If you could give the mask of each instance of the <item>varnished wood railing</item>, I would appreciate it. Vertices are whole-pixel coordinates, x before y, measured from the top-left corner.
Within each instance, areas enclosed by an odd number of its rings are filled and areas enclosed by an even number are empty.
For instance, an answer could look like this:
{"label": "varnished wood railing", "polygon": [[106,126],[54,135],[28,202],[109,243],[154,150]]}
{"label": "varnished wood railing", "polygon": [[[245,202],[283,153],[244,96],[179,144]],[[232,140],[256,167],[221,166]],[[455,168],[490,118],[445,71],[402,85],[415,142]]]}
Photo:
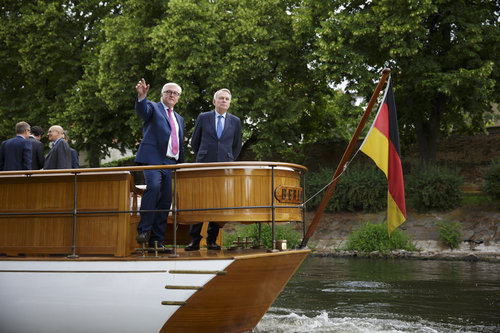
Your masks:
{"label": "varnished wood railing", "polygon": [[[48,177],[73,177],[73,207],[58,207],[63,209],[39,211],[13,211],[4,207],[0,203],[0,219],[10,216],[68,215],[73,217],[73,227],[72,256],[76,256],[77,224],[77,216],[82,216],[96,214],[118,214],[148,212],[152,212],[156,210],[144,211],[121,207],[117,209],[88,209],[82,210],[78,205],[78,186],[79,178],[94,175],[101,175],[107,173],[126,173],[155,169],[172,169],[173,197],[172,209],[163,211],[171,211],[175,230],[179,218],[181,223],[195,223],[200,222],[200,216],[203,216],[203,221],[227,222],[231,221],[244,222],[256,222],[271,221],[273,228],[273,249],[275,248],[274,229],[276,214],[276,210],[284,211],[288,209],[301,211],[301,219],[304,223],[304,208],[300,205],[304,201],[302,195],[298,204],[275,203],[275,170],[289,170],[302,176],[307,169],[300,165],[276,162],[231,162],[229,163],[200,163],[153,166],[69,169],[47,170],[32,170],[0,172],[0,182],[5,183],[23,176],[35,179],[41,176]],[[253,169],[258,170],[256,177],[266,178],[266,170],[271,170],[270,191],[266,194],[256,194],[256,197],[249,199],[258,203],[264,196],[271,201],[267,204],[253,204],[237,205],[216,205],[207,194],[211,186],[215,189],[221,184],[210,179],[212,172],[220,173],[215,176],[220,178],[222,170],[223,188],[229,184],[234,185],[233,191],[248,191],[254,188],[248,186],[247,169]],[[231,193],[231,189],[225,188],[225,195],[230,199],[236,197],[236,193]],[[292,215],[288,213],[278,213],[280,221]],[[206,198],[196,198],[195,191],[200,191]],[[288,174],[279,179],[281,183],[289,181]],[[209,174],[205,180],[199,174],[204,172]],[[132,178],[129,174],[127,181],[133,184]],[[176,236],[174,231],[174,250],[176,247]],[[125,255],[123,248],[118,255]],[[0,188],[0,196],[5,187]],[[132,186],[132,192],[141,193],[133,190],[136,188]],[[300,181],[294,185],[300,187]],[[214,206],[207,206],[207,201]],[[271,209],[271,213],[264,212]],[[248,214],[249,209],[252,213]]]}

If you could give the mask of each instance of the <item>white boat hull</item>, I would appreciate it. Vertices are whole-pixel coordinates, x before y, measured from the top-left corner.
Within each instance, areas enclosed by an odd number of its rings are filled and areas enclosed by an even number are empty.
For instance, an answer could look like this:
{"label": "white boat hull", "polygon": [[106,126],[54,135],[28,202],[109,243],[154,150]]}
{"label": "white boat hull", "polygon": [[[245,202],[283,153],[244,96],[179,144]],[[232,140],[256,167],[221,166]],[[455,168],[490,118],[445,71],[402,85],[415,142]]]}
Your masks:
{"label": "white boat hull", "polygon": [[196,290],[165,289],[166,286],[185,286],[202,287],[217,274],[173,274],[169,271],[179,270],[221,271],[225,269],[233,260],[220,260],[93,261],[80,262],[64,261],[0,261],[0,332],[48,332],[159,332],[164,324],[180,306],[176,305],[162,305],[164,301],[185,302]]}

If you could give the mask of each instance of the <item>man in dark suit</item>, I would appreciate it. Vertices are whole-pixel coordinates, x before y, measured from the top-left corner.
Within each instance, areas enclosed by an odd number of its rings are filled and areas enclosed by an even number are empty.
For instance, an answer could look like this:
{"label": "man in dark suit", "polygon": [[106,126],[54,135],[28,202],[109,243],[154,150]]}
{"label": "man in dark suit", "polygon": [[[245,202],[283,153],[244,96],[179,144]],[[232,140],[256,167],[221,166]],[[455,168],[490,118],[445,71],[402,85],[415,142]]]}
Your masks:
{"label": "man in dark suit", "polygon": [[[178,83],[166,83],[161,90],[161,102],[154,102],[147,100],[146,96],[150,86],[142,78],[135,87],[138,93],[135,105],[136,112],[143,120],[143,137],[136,156],[135,162],[141,165],[169,165],[184,162],[183,134],[184,130],[184,119],[172,109],[177,103],[182,90]],[[167,210],[171,208],[172,192],[171,170],[166,169],[159,170],[144,170],[146,189],[141,201],[141,210]],[[141,219],[138,226],[138,235],[136,239],[139,244],[147,243],[151,248],[155,241],[166,252],[171,252],[164,248],[163,243],[166,231],[168,212],[141,212]]]}
{"label": "man in dark suit", "polygon": [[[70,147],[72,162],[72,168],[79,168],[79,159],[78,152],[74,149]],[[64,131],[63,136],[65,141],[68,142],[69,142],[69,138],[67,134],[67,131]]]}
{"label": "man in dark suit", "polygon": [[38,170],[43,168],[45,160],[44,151],[44,144],[40,140],[44,133],[41,127],[37,126],[33,126],[31,129],[31,133],[29,139],[32,145],[32,165],[31,170]]}
{"label": "man in dark suit", "polygon": [[[196,162],[225,162],[234,161],[238,156],[241,150],[242,141],[241,128],[241,123],[239,118],[227,112],[229,108],[231,100],[231,92],[227,89],[221,89],[214,94],[213,102],[215,110],[199,114],[195,124],[191,141],[192,148],[196,155]],[[220,246],[216,242],[217,236],[220,228],[218,224],[210,221],[207,231],[207,249],[212,250],[220,250]],[[199,250],[199,245],[201,238],[200,231],[201,233],[202,223],[190,225],[191,243],[184,248],[187,251]]]}
{"label": "man in dark suit", "polygon": [[63,135],[64,131],[62,127],[58,125],[53,125],[55,126],[50,127],[48,133],[48,137],[51,142],[53,142],[53,145],[46,157],[43,169],[71,169],[71,154],[70,149],[68,143],[64,140]]}
{"label": "man in dark suit", "polygon": [[3,171],[26,170],[30,170],[32,162],[32,147],[31,143],[28,139],[30,132],[30,125],[23,121],[16,124],[16,136],[3,142],[0,147],[0,170]]}

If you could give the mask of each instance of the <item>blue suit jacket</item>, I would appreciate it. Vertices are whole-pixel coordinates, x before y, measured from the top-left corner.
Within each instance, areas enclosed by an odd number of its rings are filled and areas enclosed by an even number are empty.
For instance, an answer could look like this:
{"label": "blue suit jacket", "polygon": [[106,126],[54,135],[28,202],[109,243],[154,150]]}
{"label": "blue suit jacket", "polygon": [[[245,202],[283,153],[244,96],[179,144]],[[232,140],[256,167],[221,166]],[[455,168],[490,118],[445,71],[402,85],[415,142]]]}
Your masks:
{"label": "blue suit jacket", "polygon": [[241,126],[240,119],[232,114],[227,113],[224,128],[220,139],[217,138],[215,123],[215,110],[200,113],[196,121],[191,140],[191,144],[196,156],[196,162],[228,162],[236,160],[241,150],[242,143]]}
{"label": "blue suit jacket", "polygon": [[32,145],[30,141],[21,136],[16,136],[1,143],[0,149],[0,170],[4,171],[25,170],[31,170],[32,158]]}
{"label": "blue suit jacket", "polygon": [[[143,119],[143,137],[136,156],[135,162],[143,164],[156,165],[166,164],[168,143],[171,133],[170,123],[169,123],[166,112],[161,102],[152,102],[146,99],[139,102],[136,97],[135,109],[136,113]],[[178,113],[174,111],[175,116],[179,127],[179,156],[177,163],[184,163],[183,135],[184,131],[184,119]]]}
{"label": "blue suit jacket", "polygon": [[78,153],[75,149],[71,148],[70,147],[71,154],[72,164],[71,162],[72,168],[79,168],[79,158]]}

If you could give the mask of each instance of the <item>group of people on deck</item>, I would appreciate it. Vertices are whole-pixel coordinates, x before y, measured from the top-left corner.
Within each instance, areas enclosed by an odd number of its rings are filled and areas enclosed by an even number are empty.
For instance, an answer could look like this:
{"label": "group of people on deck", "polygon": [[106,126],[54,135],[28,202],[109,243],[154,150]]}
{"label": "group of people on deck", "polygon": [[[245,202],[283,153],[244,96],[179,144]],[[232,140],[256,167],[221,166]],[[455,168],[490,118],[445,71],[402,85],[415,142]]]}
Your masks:
{"label": "group of people on deck", "polygon": [[[152,102],[146,97],[150,87],[142,78],[136,85],[137,95],[135,106],[136,113],[143,121],[143,136],[135,160],[138,165],[170,165],[184,162],[184,119],[174,108],[182,94],[182,88],[177,83],[167,83],[162,87],[160,102]],[[40,141],[44,131],[38,126],[31,126],[23,121],[16,124],[16,136],[1,143],[0,151],[0,171],[79,168],[77,152],[68,145],[66,133],[60,125],[53,125],[48,132],[48,138],[53,144],[48,154],[44,157],[44,144]],[[239,118],[227,112],[231,102],[231,92],[224,88],[215,92],[213,99],[214,110],[200,113],[197,118],[191,139],[191,145],[196,157],[196,162],[228,162],[236,160],[241,150],[242,144],[241,122]],[[159,248],[166,252],[171,252],[163,244],[166,231],[168,213],[172,200],[172,179],[170,169],[144,170],[146,187],[141,202],[141,217],[138,227],[136,240],[140,244]],[[200,247],[202,223],[190,225],[191,243],[185,247],[185,251],[197,251]],[[210,222],[207,231],[207,250],[221,250],[216,242],[220,227],[215,222]]]}
{"label": "group of people on deck", "polygon": [[37,126],[32,127],[26,122],[22,121],[16,124],[16,136],[10,139],[3,141],[0,147],[0,171],[30,170],[51,169],[62,169],[79,168],[78,152],[68,145],[68,138],[66,133],[61,126],[55,125],[49,128],[48,137],[53,144],[48,154],[44,156],[44,144],[40,141],[44,133],[41,127]]}
{"label": "group of people on deck", "polygon": [[[143,137],[135,161],[141,165],[168,165],[184,162],[184,149],[183,145],[184,131],[184,119],[174,109],[182,92],[182,88],[177,83],[167,83],[162,88],[160,102],[153,102],[147,99],[147,93],[150,87],[142,78],[136,85],[137,97],[135,104],[136,113],[143,119]],[[228,89],[224,88],[216,91],[213,98],[214,110],[200,113],[197,118],[191,139],[191,145],[196,157],[196,162],[225,162],[234,161],[240,153],[242,144],[241,123],[239,118],[227,112],[230,106],[231,98],[231,93]],[[143,211],[138,227],[137,242],[152,247],[156,244],[167,253],[171,250],[165,248],[163,242],[166,230],[168,210],[172,201],[172,189],[171,172],[168,168],[160,170],[144,170],[146,188],[141,203],[141,210],[163,210],[163,212],[147,213]],[[202,223],[190,225],[191,243],[185,247],[185,251],[198,251],[200,247]],[[210,221],[207,232],[207,250],[221,250],[220,246],[216,242],[220,226]]]}

